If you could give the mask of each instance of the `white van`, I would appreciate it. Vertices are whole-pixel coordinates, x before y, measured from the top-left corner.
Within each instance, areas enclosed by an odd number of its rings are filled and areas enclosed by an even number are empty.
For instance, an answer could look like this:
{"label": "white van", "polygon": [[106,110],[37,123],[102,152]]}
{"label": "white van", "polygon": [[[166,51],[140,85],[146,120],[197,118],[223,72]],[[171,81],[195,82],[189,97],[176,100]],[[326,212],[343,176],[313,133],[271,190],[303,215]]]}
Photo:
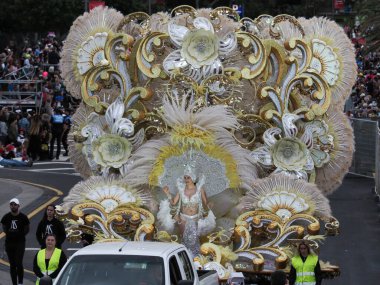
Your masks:
{"label": "white van", "polygon": [[174,243],[146,242],[128,242],[114,242],[98,243],[79,250],[70,258],[54,281],[53,285],[191,285],[215,285],[219,284],[218,276],[215,271],[202,271],[202,275],[199,277],[190,258],[188,250],[183,245]]}

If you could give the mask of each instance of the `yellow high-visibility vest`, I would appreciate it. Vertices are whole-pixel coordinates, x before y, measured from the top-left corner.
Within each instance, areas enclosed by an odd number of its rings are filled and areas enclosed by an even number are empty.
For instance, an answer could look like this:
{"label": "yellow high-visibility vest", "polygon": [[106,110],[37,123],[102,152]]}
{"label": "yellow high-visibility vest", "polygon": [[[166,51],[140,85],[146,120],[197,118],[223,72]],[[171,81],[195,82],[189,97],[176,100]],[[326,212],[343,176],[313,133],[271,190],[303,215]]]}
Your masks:
{"label": "yellow high-visibility vest", "polygon": [[295,268],[296,272],[296,280],[295,284],[298,285],[315,285],[316,281],[314,270],[317,264],[318,260],[318,256],[310,254],[309,254],[306,259],[304,263],[299,255],[292,258],[292,266]]}
{"label": "yellow high-visibility vest", "polygon": [[[49,275],[55,271],[59,266],[59,262],[62,250],[57,248],[55,248],[48,265],[48,268],[46,268],[45,255],[46,257],[46,249],[43,249],[38,252],[37,257],[37,264],[43,274],[48,275]],[[39,285],[39,282],[40,278],[37,278],[36,285]]]}

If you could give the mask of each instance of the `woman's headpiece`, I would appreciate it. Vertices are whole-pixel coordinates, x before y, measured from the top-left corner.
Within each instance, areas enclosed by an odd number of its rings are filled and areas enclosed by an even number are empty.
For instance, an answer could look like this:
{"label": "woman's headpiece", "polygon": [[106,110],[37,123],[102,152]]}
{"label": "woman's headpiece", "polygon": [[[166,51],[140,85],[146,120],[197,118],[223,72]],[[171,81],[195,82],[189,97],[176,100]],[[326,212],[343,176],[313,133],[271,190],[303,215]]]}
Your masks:
{"label": "woman's headpiece", "polygon": [[184,170],[184,175],[186,175],[190,177],[192,177],[190,178],[194,181],[193,182],[196,180],[196,176],[197,177],[193,167],[190,165],[186,165],[185,169]]}

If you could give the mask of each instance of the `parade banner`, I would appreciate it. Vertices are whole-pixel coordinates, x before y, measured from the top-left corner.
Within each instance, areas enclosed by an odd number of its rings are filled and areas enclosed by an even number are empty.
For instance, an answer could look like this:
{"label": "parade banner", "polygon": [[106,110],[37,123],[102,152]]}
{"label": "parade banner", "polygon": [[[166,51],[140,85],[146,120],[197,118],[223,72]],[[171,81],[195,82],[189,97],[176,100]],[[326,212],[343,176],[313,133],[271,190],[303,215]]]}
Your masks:
{"label": "parade banner", "polygon": [[334,6],[335,10],[343,10],[344,8],[344,0],[334,0]]}
{"label": "parade banner", "polygon": [[89,10],[91,10],[95,8],[96,7],[101,6],[105,6],[105,1],[90,0],[89,3]]}

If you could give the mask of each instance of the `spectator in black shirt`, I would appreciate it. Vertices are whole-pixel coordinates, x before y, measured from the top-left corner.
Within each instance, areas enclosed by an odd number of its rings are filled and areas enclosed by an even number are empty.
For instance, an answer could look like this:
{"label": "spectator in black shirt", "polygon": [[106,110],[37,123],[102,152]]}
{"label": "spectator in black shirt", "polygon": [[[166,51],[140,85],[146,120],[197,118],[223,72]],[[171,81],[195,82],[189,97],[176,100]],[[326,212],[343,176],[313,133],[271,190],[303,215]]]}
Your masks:
{"label": "spectator in black shirt", "polygon": [[53,65],[59,64],[60,57],[57,51],[56,47],[52,47],[50,52],[48,54],[48,63],[51,64],[55,64]]}
{"label": "spectator in black shirt", "polygon": [[24,271],[23,264],[23,258],[25,250],[25,237],[29,230],[29,226],[30,222],[27,216],[19,211],[20,205],[20,201],[16,198],[10,199],[10,212],[4,215],[1,220],[3,230],[6,235],[5,243],[5,247],[10,265],[10,273],[13,285],[23,284]]}
{"label": "spectator in black shirt", "polygon": [[42,248],[46,247],[45,241],[47,234],[54,234],[56,237],[56,247],[61,248],[63,243],[66,238],[66,234],[64,226],[62,222],[58,220],[55,216],[55,205],[50,205],[46,208],[44,216],[39,223],[37,228],[36,235],[37,240]]}

